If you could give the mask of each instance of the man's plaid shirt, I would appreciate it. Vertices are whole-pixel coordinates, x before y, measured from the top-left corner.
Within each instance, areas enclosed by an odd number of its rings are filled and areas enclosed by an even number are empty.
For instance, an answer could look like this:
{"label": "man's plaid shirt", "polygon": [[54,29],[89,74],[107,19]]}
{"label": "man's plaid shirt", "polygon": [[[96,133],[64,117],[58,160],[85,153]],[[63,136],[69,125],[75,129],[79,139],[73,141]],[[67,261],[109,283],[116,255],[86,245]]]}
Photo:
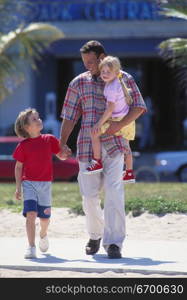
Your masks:
{"label": "man's plaid shirt", "polygon": [[[77,145],[77,156],[78,160],[85,162],[89,161],[93,158],[93,154],[90,134],[90,130],[94,124],[98,122],[104,111],[106,107],[106,100],[103,94],[104,84],[105,84],[100,77],[93,78],[89,71],[84,73],[83,73],[73,79],[69,85],[62,110],[61,117],[68,120],[75,122],[82,116],[81,124],[81,128],[78,136]],[[106,134],[101,136],[101,141],[109,156],[113,157],[120,152],[125,153],[129,151],[127,140],[126,140],[120,136],[106,135]],[[134,101],[131,106],[144,108],[146,112],[146,106],[138,88],[133,78],[129,73],[123,72],[124,76],[123,79],[128,87],[131,88],[132,92],[131,95]]]}

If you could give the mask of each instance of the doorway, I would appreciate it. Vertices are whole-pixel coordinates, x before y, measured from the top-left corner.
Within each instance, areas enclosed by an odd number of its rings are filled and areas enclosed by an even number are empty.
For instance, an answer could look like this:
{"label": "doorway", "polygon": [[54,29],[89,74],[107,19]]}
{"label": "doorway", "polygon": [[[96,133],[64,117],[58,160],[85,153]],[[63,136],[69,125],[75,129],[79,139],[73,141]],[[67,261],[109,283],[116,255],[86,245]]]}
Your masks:
{"label": "doorway", "polygon": [[[131,74],[135,80],[138,87],[143,97],[149,96],[152,101],[153,110],[152,123],[152,132],[151,136],[152,140],[152,144],[147,146],[144,150],[147,151],[156,151],[176,149],[181,147],[183,139],[183,134],[181,127],[183,114],[182,113],[183,109],[179,104],[179,96],[177,90],[176,80],[173,73],[161,59],[157,57],[145,58],[135,57],[137,58],[120,57],[123,70]],[[64,59],[58,59],[57,66],[58,73],[57,78],[57,89],[58,99],[57,103],[58,117],[60,115],[68,86],[72,79],[79,74],[85,71],[84,66],[80,58],[68,58]],[[72,133],[69,139],[68,144],[75,153],[76,151],[76,143],[77,137],[80,127],[81,120],[79,120]],[[131,146],[132,150],[139,150],[139,141],[141,132],[138,132],[136,140],[131,142]],[[141,121],[141,117],[136,121],[137,125],[137,130],[141,131],[139,124]]]}

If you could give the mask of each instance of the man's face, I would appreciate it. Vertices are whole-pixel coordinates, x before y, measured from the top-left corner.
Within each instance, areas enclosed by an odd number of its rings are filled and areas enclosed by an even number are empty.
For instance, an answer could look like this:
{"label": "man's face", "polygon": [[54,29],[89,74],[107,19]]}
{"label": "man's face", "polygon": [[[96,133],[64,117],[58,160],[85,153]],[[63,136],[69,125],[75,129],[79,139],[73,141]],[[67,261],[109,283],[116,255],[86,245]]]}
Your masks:
{"label": "man's face", "polygon": [[89,71],[90,71],[91,75],[99,75],[100,71],[99,73],[99,69],[98,67],[101,60],[101,54],[98,58],[95,52],[90,52],[88,53],[83,53],[81,54],[82,60],[86,69]]}

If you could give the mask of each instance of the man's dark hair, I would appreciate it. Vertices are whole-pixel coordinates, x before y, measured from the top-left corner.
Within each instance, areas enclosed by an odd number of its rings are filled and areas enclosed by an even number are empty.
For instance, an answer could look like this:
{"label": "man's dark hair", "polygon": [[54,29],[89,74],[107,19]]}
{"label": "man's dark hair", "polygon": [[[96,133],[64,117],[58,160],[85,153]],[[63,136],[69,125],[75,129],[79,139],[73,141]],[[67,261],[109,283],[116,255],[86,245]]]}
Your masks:
{"label": "man's dark hair", "polygon": [[99,42],[94,40],[90,41],[89,41],[83,45],[80,49],[81,54],[89,53],[92,52],[96,53],[96,56],[99,57],[101,53],[102,54],[106,54],[106,52],[103,45]]}

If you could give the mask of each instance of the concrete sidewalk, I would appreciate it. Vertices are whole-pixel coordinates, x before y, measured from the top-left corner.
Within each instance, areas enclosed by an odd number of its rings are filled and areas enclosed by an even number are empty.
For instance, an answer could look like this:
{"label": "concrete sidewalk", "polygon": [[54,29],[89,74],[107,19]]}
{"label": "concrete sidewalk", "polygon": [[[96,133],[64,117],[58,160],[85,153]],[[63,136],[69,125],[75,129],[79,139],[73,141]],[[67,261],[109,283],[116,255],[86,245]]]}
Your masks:
{"label": "concrete sidewalk", "polygon": [[0,250],[0,268],[18,269],[25,270],[37,270],[42,271],[55,270],[87,272],[100,272],[109,271],[125,273],[126,272],[136,272],[144,274],[164,274],[169,276],[176,275],[187,276],[187,242],[177,241],[158,241],[126,240],[123,251],[123,257],[120,259],[108,259],[108,258],[102,247],[101,247],[99,252],[93,256],[86,255],[84,250],[87,240],[81,239],[57,239],[51,238],[49,251],[45,254],[40,253],[39,249],[37,249],[37,259],[24,260],[24,254],[27,243],[26,238],[9,237],[5,238],[3,236],[0,240],[1,247]]}

